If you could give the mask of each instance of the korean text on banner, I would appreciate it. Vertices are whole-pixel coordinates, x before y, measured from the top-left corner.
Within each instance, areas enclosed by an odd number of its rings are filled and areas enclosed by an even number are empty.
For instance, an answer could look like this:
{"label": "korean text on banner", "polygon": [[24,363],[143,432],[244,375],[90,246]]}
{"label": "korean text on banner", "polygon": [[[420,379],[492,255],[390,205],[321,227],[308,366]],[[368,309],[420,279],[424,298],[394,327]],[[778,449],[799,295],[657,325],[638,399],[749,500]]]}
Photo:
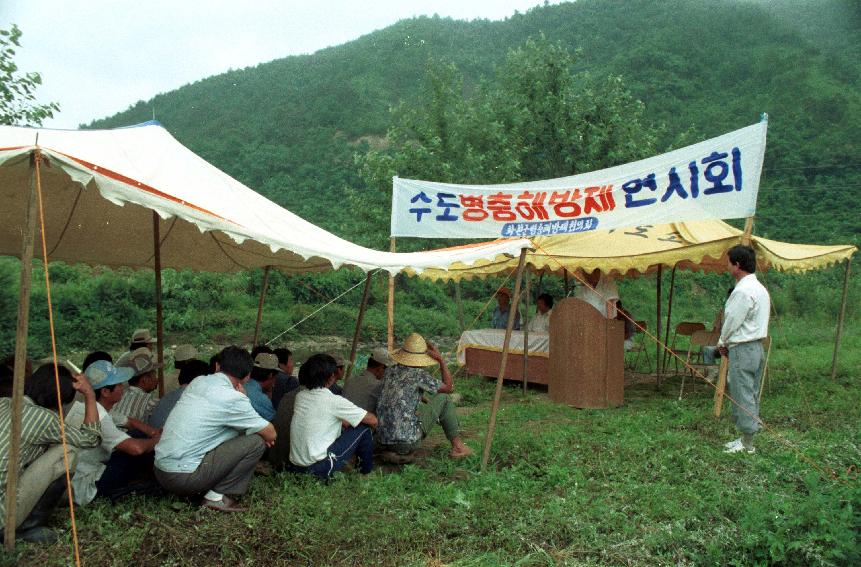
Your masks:
{"label": "korean text on banner", "polygon": [[638,225],[710,219],[744,218],[754,215],[765,147],[767,122],[763,121],[721,136],[658,156],[598,171],[557,179],[500,185],[461,185],[397,178],[393,180],[391,237],[457,238],[527,237],[610,229]]}

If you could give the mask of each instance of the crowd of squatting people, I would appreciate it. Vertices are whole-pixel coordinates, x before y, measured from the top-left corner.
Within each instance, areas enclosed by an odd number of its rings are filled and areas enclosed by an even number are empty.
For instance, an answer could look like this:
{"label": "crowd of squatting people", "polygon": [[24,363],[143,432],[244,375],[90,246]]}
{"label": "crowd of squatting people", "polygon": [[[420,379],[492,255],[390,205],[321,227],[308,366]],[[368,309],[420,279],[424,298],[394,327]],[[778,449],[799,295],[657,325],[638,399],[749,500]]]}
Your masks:
{"label": "crowd of squatting people", "polygon": [[[197,349],[187,344],[173,349],[175,370],[164,382],[176,382],[176,388],[157,399],[159,380],[151,333],[143,328],[134,333],[129,350],[115,360],[105,351],[90,352],[78,374],[71,365],[58,365],[59,389],[53,362],[25,371],[16,525],[19,539],[48,543],[58,536],[45,526],[58,503],[68,499],[59,412],[62,407],[74,505],[85,506],[100,496],[114,502],[130,494],[155,495],[172,494],[199,500],[201,506],[223,512],[243,512],[242,499],[262,459],[275,469],[327,480],[346,467],[364,475],[372,472],[376,458],[396,463],[408,462],[435,425],[440,424],[451,446],[449,457],[459,459],[473,454],[461,437],[452,394],[455,383],[438,349],[413,332],[394,353],[379,347],[368,354],[367,367],[344,381],[345,361],[337,355],[319,353],[308,357],[294,377],[293,355],[289,349],[257,346],[250,352],[238,346],[227,346],[207,362],[198,358]],[[0,519],[5,519],[14,357],[0,363]],[[428,370],[438,365],[439,377]]]}
{"label": "crowd of squatting people", "polygon": [[[455,386],[442,354],[419,334],[412,333],[394,353],[380,347],[370,352],[365,370],[344,380],[345,362],[337,356],[320,353],[308,357],[294,377],[293,355],[287,348],[256,347],[250,352],[238,346],[227,346],[206,363],[189,344],[174,349],[175,371],[167,380],[178,386],[158,400],[158,365],[152,351],[154,342],[148,329],[135,331],[129,349],[114,361],[109,353],[99,351],[88,354],[81,373],[59,365],[57,384],[53,363],[25,371],[15,523],[18,536],[29,541],[51,541],[58,536],[45,525],[68,488],[77,506],[85,506],[100,496],[115,501],[129,494],[173,494],[198,500],[203,507],[224,512],[243,512],[239,499],[245,494],[262,458],[276,469],[327,480],[350,464],[355,473],[370,474],[377,458],[397,463],[408,461],[437,423],[451,444],[450,457],[458,460],[473,453],[462,440],[452,394]],[[770,296],[756,277],[756,253],[748,246],[736,246],[728,251],[728,268],[736,282],[723,309],[715,353],[728,358],[728,382],[733,404],[733,417],[742,437],[725,444],[726,453],[754,453],[753,436],[760,430],[758,391],[764,365],[763,339],[768,335]],[[14,358],[0,362],[0,517],[4,522],[10,447]],[[618,295],[597,271],[589,276],[594,295],[582,297],[609,318],[616,316]],[[553,302],[551,296],[540,296],[533,331],[546,331]],[[71,486],[66,486],[60,412],[64,418]],[[502,292],[494,319],[500,326],[508,317],[508,297]],[[438,365],[439,377],[428,370]]]}

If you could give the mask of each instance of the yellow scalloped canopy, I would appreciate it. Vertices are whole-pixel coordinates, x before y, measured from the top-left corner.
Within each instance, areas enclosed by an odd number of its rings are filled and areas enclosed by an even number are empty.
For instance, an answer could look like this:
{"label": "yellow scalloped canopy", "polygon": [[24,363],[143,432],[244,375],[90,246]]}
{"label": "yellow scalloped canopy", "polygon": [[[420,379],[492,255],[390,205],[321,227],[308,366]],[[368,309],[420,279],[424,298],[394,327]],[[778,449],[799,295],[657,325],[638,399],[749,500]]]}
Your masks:
{"label": "yellow scalloped canopy", "polygon": [[[573,272],[579,269],[591,271],[597,268],[604,272],[634,276],[655,271],[659,265],[668,267],[677,266],[682,269],[716,272],[726,271],[725,253],[731,247],[741,243],[743,232],[720,220],[709,220],[633,227],[625,229],[532,238],[534,249],[527,254],[527,265],[531,271],[561,274],[564,269]],[[858,249],[853,245],[837,245],[825,246],[787,243],[751,236],[751,244],[757,252],[758,268],[762,270],[773,269],[784,272],[798,272],[824,268],[851,257]],[[480,261],[471,266],[455,264],[446,269],[426,269],[419,277],[437,280],[457,280],[496,275],[516,269],[518,258],[496,261]]]}

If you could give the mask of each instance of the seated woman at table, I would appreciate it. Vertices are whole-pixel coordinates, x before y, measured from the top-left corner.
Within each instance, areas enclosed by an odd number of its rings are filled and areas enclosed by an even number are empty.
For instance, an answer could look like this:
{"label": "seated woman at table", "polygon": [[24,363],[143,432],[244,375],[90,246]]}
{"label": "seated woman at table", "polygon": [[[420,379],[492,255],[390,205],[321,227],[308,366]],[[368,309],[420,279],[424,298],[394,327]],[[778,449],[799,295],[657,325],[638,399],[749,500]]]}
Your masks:
{"label": "seated woman at table", "polygon": [[[498,305],[492,313],[491,327],[495,329],[506,329],[507,327],[511,301],[511,292],[508,288],[502,287],[496,293]],[[516,309],[513,330],[520,330],[520,317],[519,312]]]}
{"label": "seated woman at table", "polygon": [[536,332],[545,333],[549,332],[549,321],[550,315],[554,302],[553,297],[546,293],[541,293],[536,300],[536,313],[534,317],[529,320],[528,327],[529,332]]}

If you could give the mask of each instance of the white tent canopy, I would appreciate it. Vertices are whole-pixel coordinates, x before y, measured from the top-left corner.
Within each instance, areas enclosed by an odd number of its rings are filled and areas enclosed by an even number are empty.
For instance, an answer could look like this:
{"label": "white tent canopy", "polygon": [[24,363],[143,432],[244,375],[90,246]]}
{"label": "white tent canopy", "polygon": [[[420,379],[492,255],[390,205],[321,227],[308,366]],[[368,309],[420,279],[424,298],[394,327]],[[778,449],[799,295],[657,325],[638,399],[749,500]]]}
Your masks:
{"label": "white tent canopy", "polygon": [[49,259],[112,266],[153,267],[153,210],[160,216],[161,267],[227,272],[270,266],[287,273],[319,271],[351,265],[366,271],[380,267],[394,274],[408,267],[418,272],[430,267],[444,269],[453,263],[471,264],[480,259],[489,260],[504,255],[515,255],[530,243],[525,239],[418,253],[388,253],[361,247],[327,232],[256,193],[184,147],[161,126],[153,122],[132,127],[109,130],[57,130],[0,126],[0,254],[20,256],[29,188],[33,180],[31,155],[38,147],[45,159],[41,172],[48,254]]}

